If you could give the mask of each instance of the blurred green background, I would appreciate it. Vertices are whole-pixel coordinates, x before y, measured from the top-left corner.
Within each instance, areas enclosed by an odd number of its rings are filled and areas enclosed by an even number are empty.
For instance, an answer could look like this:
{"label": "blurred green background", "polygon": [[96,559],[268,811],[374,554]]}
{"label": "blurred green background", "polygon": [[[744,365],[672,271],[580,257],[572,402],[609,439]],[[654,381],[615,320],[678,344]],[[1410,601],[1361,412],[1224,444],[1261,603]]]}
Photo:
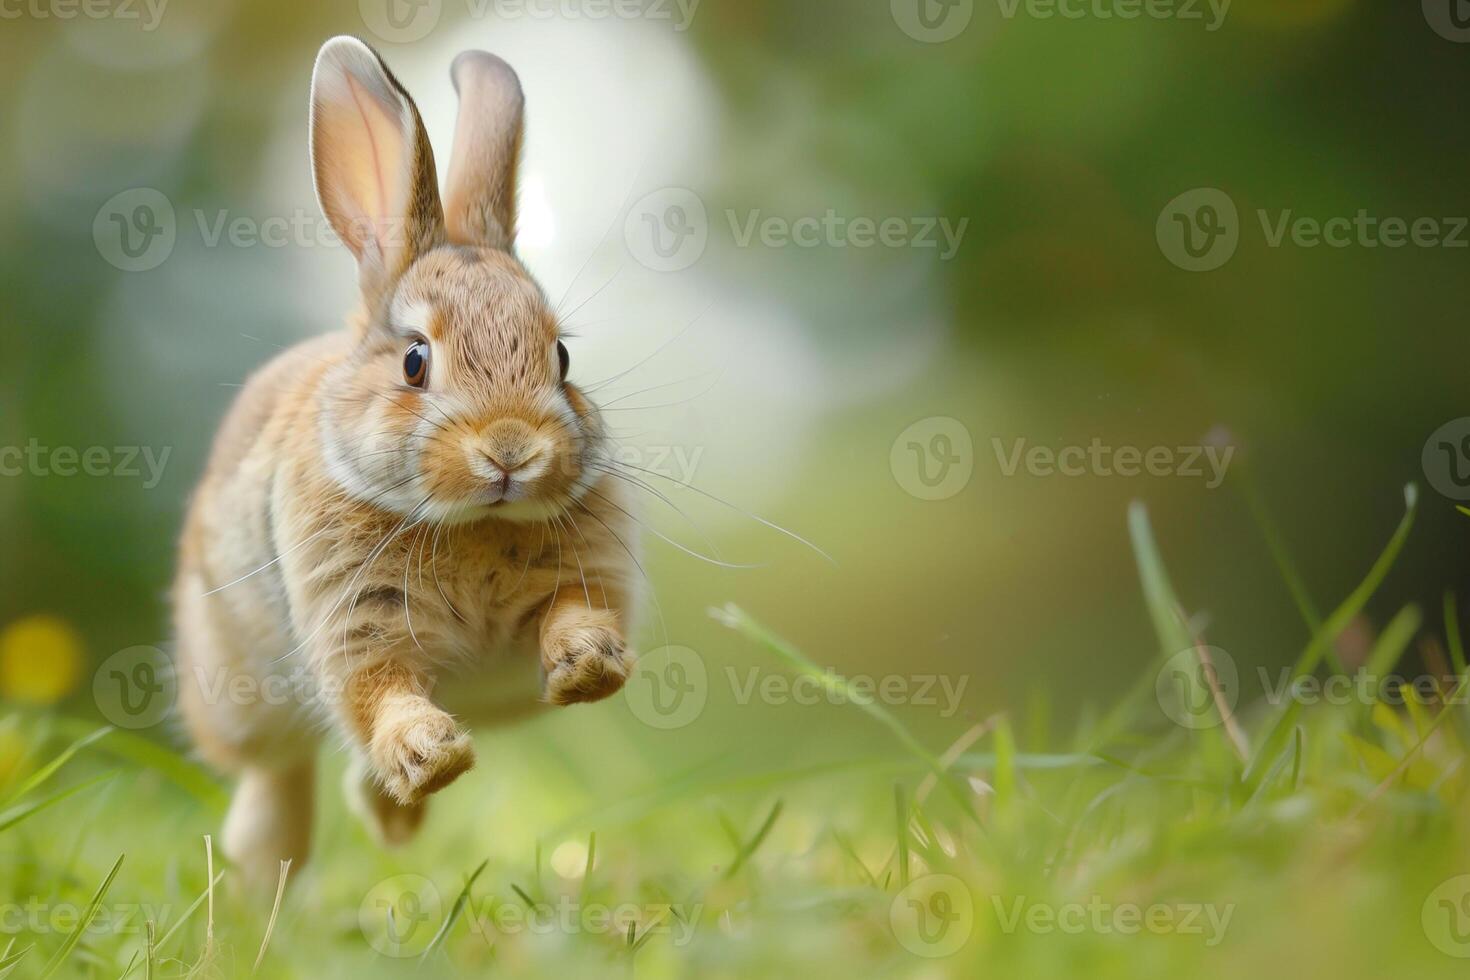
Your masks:
{"label": "blurred green background", "polygon": [[[1470,212],[1470,129],[1462,123],[1470,50],[1438,29],[1434,5],[1338,0],[1234,0],[1220,21],[1166,17],[1046,16],[1042,4],[963,0],[938,39],[917,29],[907,0],[719,0],[643,7],[639,17],[592,16],[600,4],[427,0],[391,22],[377,1],[169,0],[157,16],[58,17],[56,0],[26,0],[0,19],[0,337],[0,447],[142,447],[165,462],[160,476],[22,474],[0,478],[0,625],[10,693],[92,716],[91,669],[115,650],[167,641],[166,591],[181,513],[219,419],[243,377],[285,345],[337,326],[355,298],[351,256],[323,241],[306,152],[311,61],[325,37],[353,32],[375,44],[419,103],[444,171],[454,105],[447,64],[464,47],[501,53],[520,71],[529,101],[520,254],[571,315],[573,380],[619,379],[598,393],[632,455],[734,505],[661,483],[689,519],[650,497],[647,521],[687,548],[759,567],[720,569],[650,536],[646,566],[654,594],[639,645],[692,647],[714,676],[707,711],[674,738],[639,723],[619,701],[532,723],[531,731],[578,757],[584,732],[617,749],[622,766],[578,768],[577,806],[613,805],[631,780],[718,760],[731,766],[834,761],[887,742],[862,715],[834,708],[739,704],[723,678],[760,658],[706,613],[731,600],[842,673],[967,677],[955,714],[904,704],[896,711],[937,744],[1002,709],[1042,732],[1128,689],[1158,648],[1138,588],[1123,515],[1130,500],[1147,501],[1179,591],[1209,638],[1244,666],[1289,664],[1308,637],[1243,491],[1256,486],[1319,609],[1329,608],[1359,581],[1403,508],[1402,484],[1425,485],[1416,534],[1361,625],[1370,633],[1409,600],[1437,610],[1442,589],[1463,585],[1469,521],[1425,479],[1420,455],[1432,431],[1465,414],[1469,231],[1456,247],[1272,244],[1260,217],[1435,219],[1446,235]],[[1087,446],[1096,439],[1111,447],[1234,446],[1228,477],[1008,474],[995,445]],[[828,214],[964,228],[956,246],[741,243],[748,222]],[[1235,206],[1236,251],[1209,272],[1180,268],[1170,203],[1199,187],[1219,190]],[[682,269],[660,270],[638,243],[639,205],[672,188],[692,193],[705,213],[705,249]],[[904,432],[930,418],[956,419],[970,440],[968,481],[942,500],[916,495]],[[146,187],[168,202],[173,241],[157,264],[133,272],[112,234]],[[26,665],[51,657],[77,662],[53,687],[25,688]],[[832,555],[831,563],[747,514],[788,527]],[[517,848],[536,835],[513,823]]]}
{"label": "blurred green background", "polygon": [[[700,488],[797,531],[834,555],[835,568],[726,508],[680,498],[729,558],[764,564],[751,572],[713,569],[653,539],[649,567],[672,640],[700,649],[717,641],[704,608],[734,598],[841,668],[973,671],[965,712],[977,718],[1042,686],[1064,703],[1122,688],[1152,648],[1124,545],[1123,506],[1148,500],[1186,594],[1211,612],[1210,639],[1245,663],[1278,664],[1293,653],[1302,630],[1235,484],[1248,465],[1320,605],[1343,593],[1367,565],[1434,428],[1464,413],[1466,248],[1270,247],[1256,215],[1446,217],[1470,214],[1462,172],[1470,134],[1457,120],[1468,49],[1437,34],[1418,7],[1335,0],[1236,0],[1215,30],[1204,20],[1041,17],[1007,4],[976,2],[959,34],[939,44],[914,39],[887,3],[703,1],[689,19],[671,2],[634,19],[592,16],[604,7],[437,2],[408,10],[410,44],[373,33],[371,4],[169,1],[156,20],[22,15],[0,24],[2,330],[12,354],[0,366],[0,444],[168,450],[162,479],[20,474],[0,481],[7,545],[0,563],[0,608],[6,620],[48,612],[75,626],[91,659],[167,636],[163,599],[182,507],[234,385],[283,344],[337,326],[354,297],[350,256],[322,243],[306,155],[306,95],[314,50],[331,33],[354,32],[377,44],[418,100],[444,164],[454,103],[446,69],[453,52],[474,45],[507,55],[525,79],[529,107],[522,252],[551,295],[590,300],[575,316],[574,379],[597,381],[653,356],[607,391],[629,446],[681,447]],[[1223,488],[1185,477],[1005,476],[993,445],[1196,445],[1212,430],[1240,447]],[[955,255],[923,247],[741,247],[726,217],[822,215],[968,220]],[[637,198],[668,185],[692,189],[709,209],[709,247],[689,269],[659,273],[628,259],[623,216]],[[1162,254],[1154,229],[1167,202],[1198,186],[1222,189],[1240,209],[1240,247],[1219,270],[1187,273]],[[960,493],[934,502],[906,494],[889,466],[892,443],[909,424],[934,415],[960,419],[973,439],[973,476]],[[120,191],[156,188],[176,212],[177,239],[166,261],[144,272],[117,269],[93,241],[98,212]],[[1463,571],[1466,520],[1431,492],[1420,533],[1382,601],[1432,600]],[[305,223],[276,245],[209,241],[221,218]],[[649,520],[683,544],[708,550],[691,525],[650,499]]]}

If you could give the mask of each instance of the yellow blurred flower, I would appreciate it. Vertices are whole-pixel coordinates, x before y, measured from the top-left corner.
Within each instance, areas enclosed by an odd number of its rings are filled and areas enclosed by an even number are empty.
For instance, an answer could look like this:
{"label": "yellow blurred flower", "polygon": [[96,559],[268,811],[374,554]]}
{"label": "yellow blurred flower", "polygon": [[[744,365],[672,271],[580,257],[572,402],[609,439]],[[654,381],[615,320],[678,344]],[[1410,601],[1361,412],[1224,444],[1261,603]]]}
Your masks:
{"label": "yellow blurred flower", "polygon": [[54,704],[75,689],[82,674],[83,648],[80,636],[68,623],[51,615],[33,615],[12,622],[0,634],[0,695],[9,700],[45,705]]}

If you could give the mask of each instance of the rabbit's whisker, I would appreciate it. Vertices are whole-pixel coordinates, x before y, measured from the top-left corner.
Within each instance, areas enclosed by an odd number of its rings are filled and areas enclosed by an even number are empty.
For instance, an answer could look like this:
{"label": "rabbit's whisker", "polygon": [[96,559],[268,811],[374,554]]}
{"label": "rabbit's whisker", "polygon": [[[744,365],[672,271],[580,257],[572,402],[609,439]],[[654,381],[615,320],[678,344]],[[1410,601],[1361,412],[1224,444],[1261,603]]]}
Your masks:
{"label": "rabbit's whisker", "polygon": [[611,460],[612,465],[628,468],[662,478],[703,496],[800,543],[835,565],[836,561],[825,551],[810,541],[790,530],[744,509],[692,484],[653,470],[616,460]]}

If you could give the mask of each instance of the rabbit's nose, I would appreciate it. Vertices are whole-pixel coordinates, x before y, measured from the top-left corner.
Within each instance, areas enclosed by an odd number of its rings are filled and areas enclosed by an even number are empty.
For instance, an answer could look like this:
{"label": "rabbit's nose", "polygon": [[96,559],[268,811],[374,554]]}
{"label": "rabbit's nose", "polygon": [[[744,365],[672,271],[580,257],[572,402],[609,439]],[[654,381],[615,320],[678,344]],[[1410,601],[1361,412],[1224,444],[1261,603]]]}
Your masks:
{"label": "rabbit's nose", "polygon": [[509,471],[490,451],[482,449],[479,454],[487,466],[488,472],[487,477],[492,484],[503,484],[509,477]]}
{"label": "rabbit's nose", "polygon": [[484,446],[478,451],[489,469],[492,482],[502,481],[531,467],[536,461],[540,454],[534,447],[528,446],[503,447],[497,446]]}

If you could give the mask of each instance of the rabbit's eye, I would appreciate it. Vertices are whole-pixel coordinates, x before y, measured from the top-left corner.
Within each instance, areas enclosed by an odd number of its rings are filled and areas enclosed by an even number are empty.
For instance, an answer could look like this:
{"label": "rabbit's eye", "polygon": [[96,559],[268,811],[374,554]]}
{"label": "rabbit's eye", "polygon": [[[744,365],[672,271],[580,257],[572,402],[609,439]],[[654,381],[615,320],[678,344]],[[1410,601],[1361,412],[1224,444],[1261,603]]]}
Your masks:
{"label": "rabbit's eye", "polygon": [[563,342],[558,341],[557,345],[560,373],[560,379],[564,382],[567,376],[569,368],[569,353]]}
{"label": "rabbit's eye", "polygon": [[403,369],[405,381],[413,387],[423,388],[427,381],[430,348],[426,342],[420,340],[412,343],[404,354]]}

